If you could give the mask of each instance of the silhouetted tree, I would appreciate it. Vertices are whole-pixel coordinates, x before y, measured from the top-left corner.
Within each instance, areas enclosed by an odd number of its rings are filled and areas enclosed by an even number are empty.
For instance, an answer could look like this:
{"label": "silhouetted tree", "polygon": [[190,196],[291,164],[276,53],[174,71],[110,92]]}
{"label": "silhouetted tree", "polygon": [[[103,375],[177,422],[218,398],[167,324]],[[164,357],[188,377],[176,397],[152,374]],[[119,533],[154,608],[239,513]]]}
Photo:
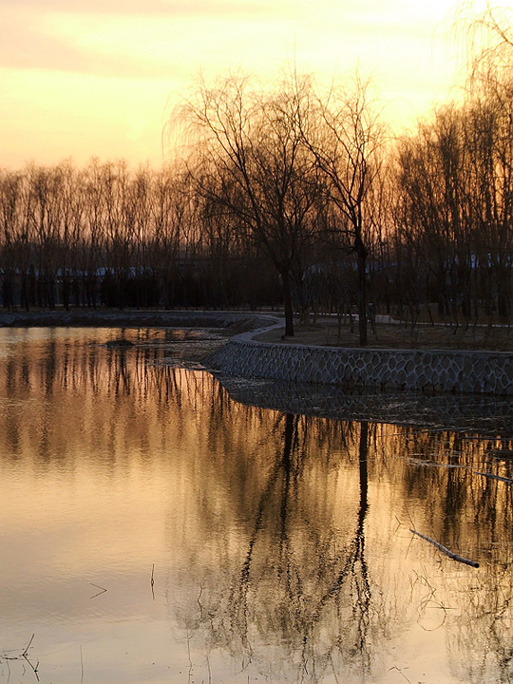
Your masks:
{"label": "silhouetted tree", "polygon": [[313,96],[307,108],[302,110],[307,115],[300,119],[300,127],[308,148],[313,155],[323,178],[322,188],[330,205],[328,232],[331,239],[349,247],[357,256],[359,332],[360,346],[367,345],[367,261],[376,217],[373,213],[372,200],[372,189],[378,183],[382,161],[383,129],[371,107],[368,96],[368,85],[357,76],[351,88],[334,87],[326,94]]}
{"label": "silhouetted tree", "polygon": [[306,247],[313,243],[316,227],[314,213],[318,190],[318,176],[305,147],[299,126],[298,111],[301,104],[298,94],[287,88],[268,94],[250,89],[249,79],[227,78],[214,88],[200,87],[195,99],[187,102],[177,113],[194,137],[195,144],[189,148],[188,164],[197,192],[232,215],[242,236],[250,243],[254,243],[270,259],[280,276],[286,320],[285,335],[294,335],[292,281],[300,279],[303,271]]}

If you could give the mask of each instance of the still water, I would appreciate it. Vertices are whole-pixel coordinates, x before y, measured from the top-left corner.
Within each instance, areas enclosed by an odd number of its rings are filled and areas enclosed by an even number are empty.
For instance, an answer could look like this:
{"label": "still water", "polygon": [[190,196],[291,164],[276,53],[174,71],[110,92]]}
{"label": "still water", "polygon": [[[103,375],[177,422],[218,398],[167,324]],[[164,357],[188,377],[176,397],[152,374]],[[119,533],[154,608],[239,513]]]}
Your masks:
{"label": "still water", "polygon": [[[0,682],[211,684],[261,682],[394,683],[510,682],[513,677],[512,494],[513,442],[488,435],[295,415],[236,403],[208,372],[162,363],[163,359],[179,359],[183,346],[201,343],[201,335],[158,330],[64,329],[0,329]],[[414,529],[480,566],[473,567],[452,559],[410,530]],[[124,348],[105,344],[122,336],[138,344]]]}

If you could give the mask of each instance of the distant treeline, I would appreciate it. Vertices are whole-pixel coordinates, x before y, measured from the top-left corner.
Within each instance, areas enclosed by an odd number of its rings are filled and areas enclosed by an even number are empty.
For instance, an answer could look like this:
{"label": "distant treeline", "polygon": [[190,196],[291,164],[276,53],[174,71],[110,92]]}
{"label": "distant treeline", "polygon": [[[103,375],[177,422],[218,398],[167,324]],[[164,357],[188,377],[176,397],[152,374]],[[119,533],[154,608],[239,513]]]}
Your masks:
{"label": "distant treeline", "polygon": [[124,161],[101,163],[95,159],[79,170],[69,161],[49,168],[31,164],[18,171],[0,170],[0,265],[3,307],[62,306],[162,307],[191,306],[222,307],[284,304],[288,334],[293,334],[293,312],[358,310],[361,344],[366,344],[368,311],[405,316],[414,324],[424,306],[432,304],[430,312],[449,320],[471,322],[494,316],[507,323],[511,316],[513,248],[513,62],[509,26],[496,23],[489,9],[475,24],[490,31],[489,45],[473,61],[466,96],[461,102],[441,106],[410,135],[392,140],[376,115],[367,84],[357,78],[324,91],[308,79],[290,78],[272,90],[255,88],[249,78],[227,78],[210,87],[203,85],[174,115],[167,131],[175,152],[175,161],[159,170],[143,167],[133,170]]}
{"label": "distant treeline", "polygon": [[0,261],[3,303],[6,308],[40,306],[54,308],[57,304],[65,306],[155,307],[263,305],[276,297],[276,276],[252,251],[221,243],[229,236],[216,236],[200,225],[201,202],[190,194],[190,185],[168,168],[156,172],[146,167],[134,171],[124,162],[101,164],[94,160],[84,169],[77,169],[69,161],[53,167],[29,165],[23,171],[0,171],[0,222],[1,230]]}

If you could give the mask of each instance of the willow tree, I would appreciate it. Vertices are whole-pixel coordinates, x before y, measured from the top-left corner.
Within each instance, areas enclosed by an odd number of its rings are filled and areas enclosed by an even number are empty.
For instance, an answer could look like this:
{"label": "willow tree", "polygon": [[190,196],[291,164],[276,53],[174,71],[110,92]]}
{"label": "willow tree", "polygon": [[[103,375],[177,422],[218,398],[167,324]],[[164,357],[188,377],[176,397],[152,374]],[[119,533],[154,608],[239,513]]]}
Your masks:
{"label": "willow tree", "polygon": [[301,97],[293,89],[285,86],[272,92],[255,90],[247,78],[227,78],[214,87],[200,86],[194,98],[181,106],[173,118],[184,123],[188,135],[187,162],[196,191],[231,215],[242,238],[250,245],[255,246],[271,260],[280,277],[285,315],[285,336],[293,336],[293,283],[300,280],[305,267],[305,258],[315,238],[316,228],[315,212],[318,206],[318,175],[300,131],[298,111],[301,106]]}
{"label": "willow tree", "polygon": [[479,234],[478,248],[481,252],[482,271],[488,272],[487,294],[496,293],[496,305],[500,319],[504,322],[508,321],[511,313],[513,253],[512,227],[513,223],[513,12],[511,8],[501,7],[487,2],[484,10],[462,18],[469,50],[468,109],[472,124],[472,137],[467,143],[473,151],[474,203],[476,210],[475,226]]}
{"label": "willow tree", "polygon": [[397,196],[401,211],[401,231],[434,279],[440,314],[451,313],[456,323],[460,308],[468,324],[473,311],[476,321],[483,304],[489,315],[496,309],[502,322],[508,321],[511,309],[511,271],[513,264],[513,53],[512,32],[507,23],[501,25],[495,12],[490,7],[471,22],[471,39],[475,42],[476,54],[470,62],[468,89],[462,101],[437,108],[428,120],[420,123],[415,134],[402,139],[398,146],[398,168]]}
{"label": "willow tree", "polygon": [[467,119],[462,111],[451,107],[437,110],[431,123],[419,125],[417,134],[400,142],[398,155],[399,163],[398,191],[403,209],[402,218],[402,231],[415,245],[417,251],[421,253],[429,271],[434,277],[440,314],[452,313],[456,322],[458,310],[461,306],[467,319],[470,312],[472,258],[472,236],[473,226],[470,196],[469,151],[465,143],[466,137]]}

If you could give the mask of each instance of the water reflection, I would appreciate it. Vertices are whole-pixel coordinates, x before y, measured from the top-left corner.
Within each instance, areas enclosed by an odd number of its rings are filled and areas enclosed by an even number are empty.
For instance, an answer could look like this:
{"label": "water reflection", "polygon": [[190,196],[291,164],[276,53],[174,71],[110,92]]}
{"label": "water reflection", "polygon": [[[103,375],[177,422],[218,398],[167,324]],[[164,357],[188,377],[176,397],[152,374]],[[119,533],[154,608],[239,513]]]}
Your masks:
{"label": "water reflection", "polygon": [[[0,681],[34,681],[34,674],[16,658],[33,633],[30,657],[40,663],[37,675],[45,682],[196,682],[297,681],[326,682],[496,682],[512,680],[511,510],[512,442],[471,432],[431,431],[364,421],[341,421],[257,408],[232,401],[224,388],[208,374],[160,364],[170,354],[163,331],[122,331],[133,347],[105,346],[122,335],[119,330],[82,330],[1,330],[0,387],[0,473],[4,493],[0,510],[0,544],[5,551],[1,568]],[[408,531],[414,528],[458,553],[480,562],[479,570],[457,564]]]}

